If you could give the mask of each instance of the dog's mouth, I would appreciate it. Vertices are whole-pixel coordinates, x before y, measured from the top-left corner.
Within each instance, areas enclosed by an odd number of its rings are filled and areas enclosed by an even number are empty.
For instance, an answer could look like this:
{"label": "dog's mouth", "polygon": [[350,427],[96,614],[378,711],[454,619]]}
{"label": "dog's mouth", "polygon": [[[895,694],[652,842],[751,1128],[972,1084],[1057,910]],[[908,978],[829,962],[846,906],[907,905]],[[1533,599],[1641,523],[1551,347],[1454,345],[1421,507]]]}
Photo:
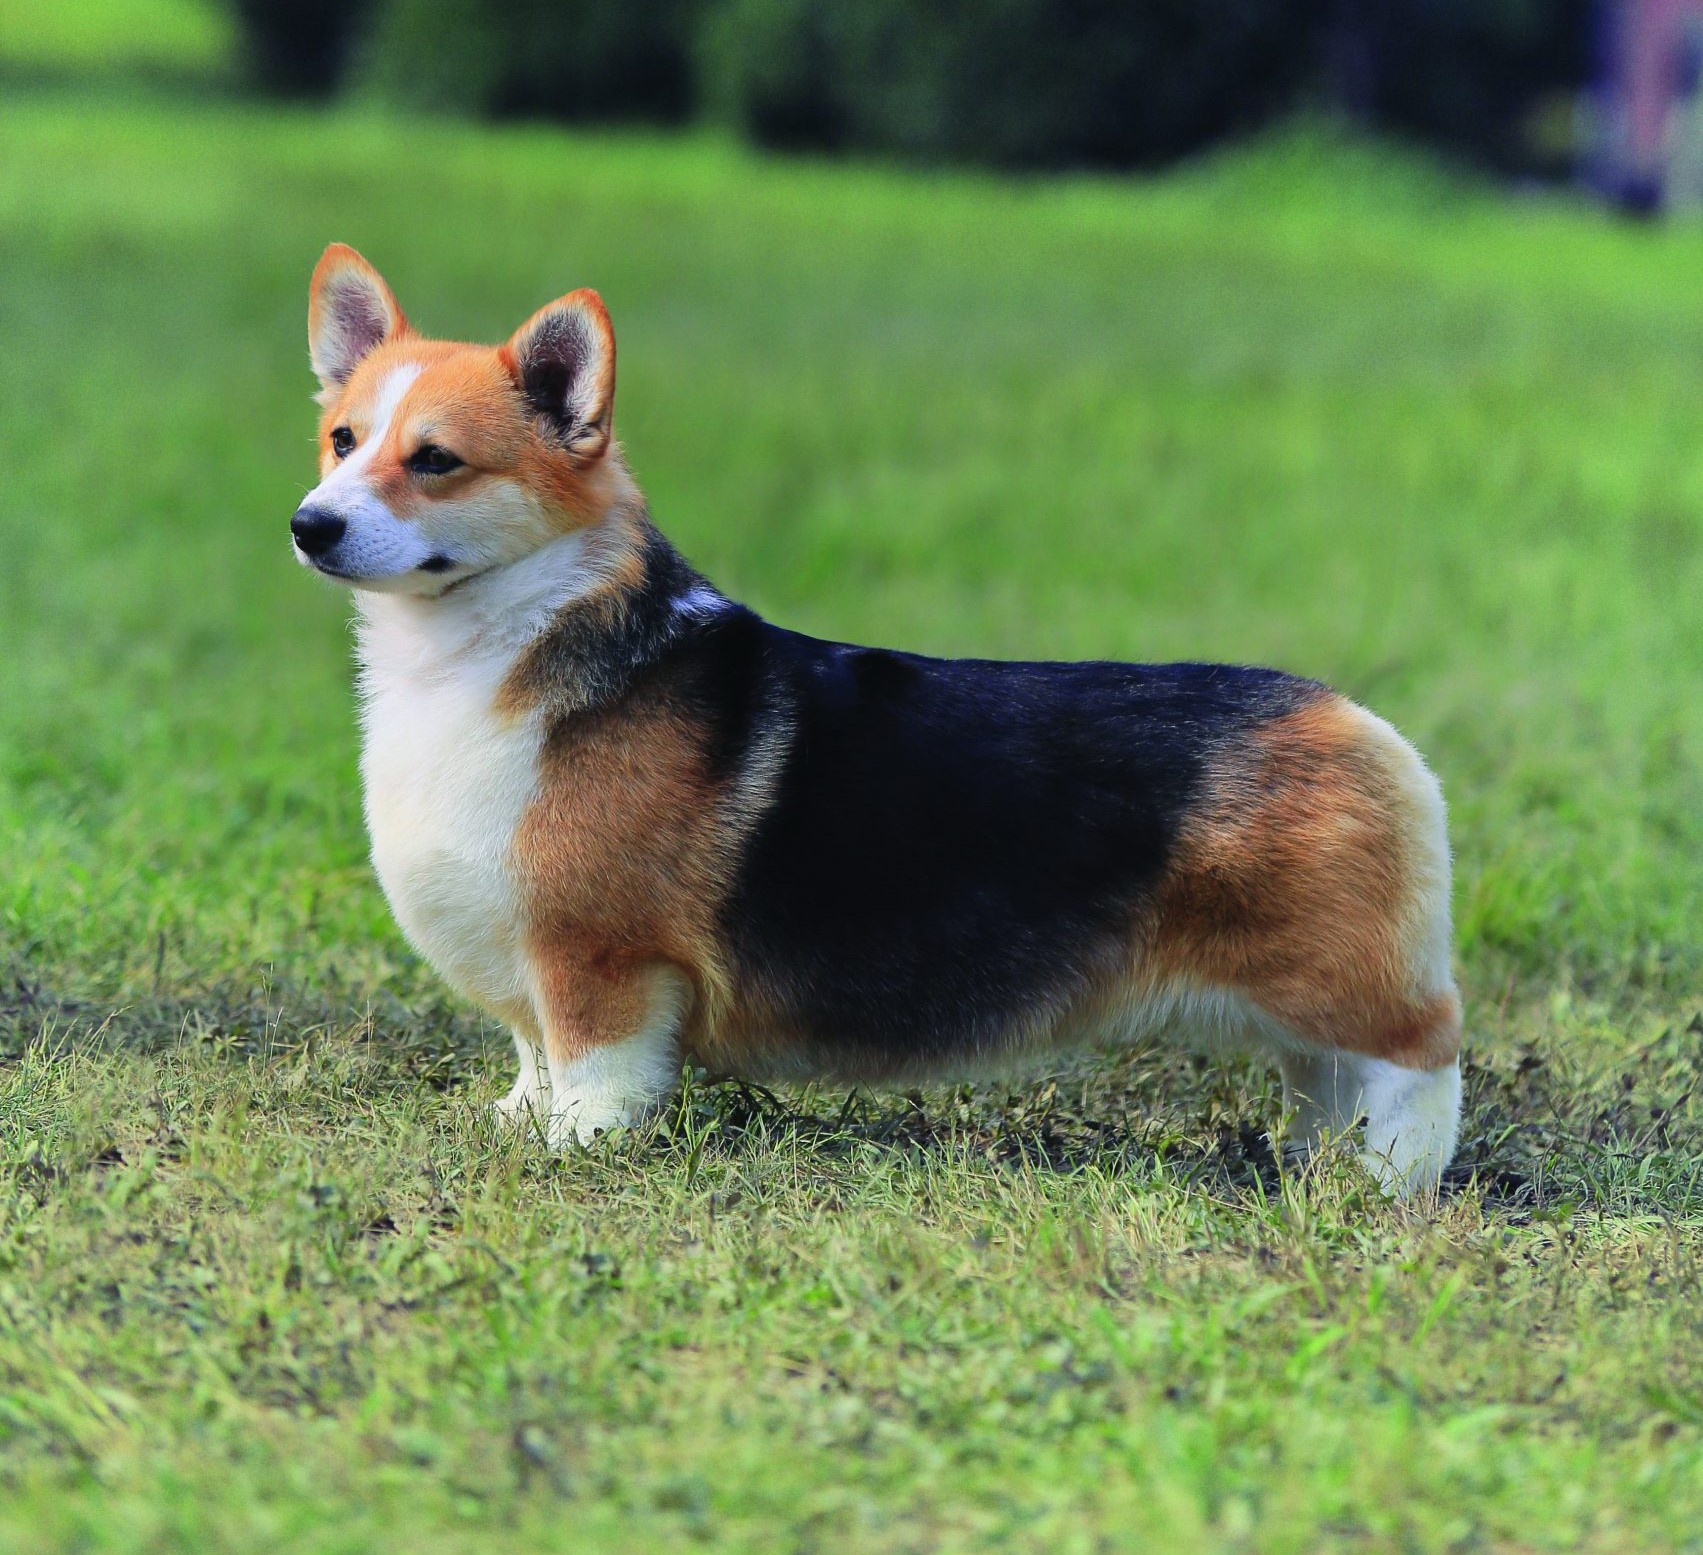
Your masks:
{"label": "dog's mouth", "polygon": [[[324,577],[358,587],[402,579],[410,574],[384,575],[378,577],[345,569],[336,565],[330,557],[317,557],[306,554],[297,546],[292,546],[298,561]],[[434,552],[410,569],[410,573],[438,576],[451,572],[463,564],[447,553]],[[476,569],[465,576],[448,581],[440,593],[447,593],[492,569],[486,567]]]}
{"label": "dog's mouth", "polygon": [[359,575],[342,570],[331,563],[328,559],[310,556],[303,552],[299,546],[292,546],[298,561],[320,574],[340,581],[353,582],[360,581]]}

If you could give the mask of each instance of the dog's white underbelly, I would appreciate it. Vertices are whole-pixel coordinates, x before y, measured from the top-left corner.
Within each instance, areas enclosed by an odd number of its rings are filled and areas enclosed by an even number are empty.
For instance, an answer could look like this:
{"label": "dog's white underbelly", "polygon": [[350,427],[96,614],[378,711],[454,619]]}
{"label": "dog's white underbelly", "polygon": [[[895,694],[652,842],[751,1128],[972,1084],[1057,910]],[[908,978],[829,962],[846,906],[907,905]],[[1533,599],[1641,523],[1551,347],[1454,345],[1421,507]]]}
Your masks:
{"label": "dog's white underbelly", "polygon": [[493,709],[495,686],[483,675],[461,676],[439,683],[369,676],[362,767],[364,802],[375,867],[398,923],[412,943],[456,990],[493,1010],[531,1001],[523,949],[524,924],[510,856],[516,829],[537,787],[540,734],[536,717],[507,718]]}

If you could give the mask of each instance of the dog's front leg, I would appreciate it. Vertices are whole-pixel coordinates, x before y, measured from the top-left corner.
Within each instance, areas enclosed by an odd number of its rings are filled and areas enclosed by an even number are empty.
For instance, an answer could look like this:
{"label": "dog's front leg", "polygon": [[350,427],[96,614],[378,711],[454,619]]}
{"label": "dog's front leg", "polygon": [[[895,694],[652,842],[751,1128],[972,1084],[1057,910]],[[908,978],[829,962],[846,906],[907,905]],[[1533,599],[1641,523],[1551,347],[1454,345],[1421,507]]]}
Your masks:
{"label": "dog's front leg", "polygon": [[509,1092],[493,1105],[500,1121],[511,1125],[522,1124],[534,1117],[542,1118],[548,1116],[551,1091],[546,1060],[543,1050],[534,1038],[517,1027],[513,1033],[519,1064],[519,1073]]}
{"label": "dog's front leg", "polygon": [[679,1034],[690,998],[690,983],[676,968],[658,963],[613,973],[581,963],[543,958],[537,972],[538,998],[550,1095],[546,1137],[555,1149],[589,1143],[598,1132],[639,1122],[671,1093],[680,1076]]}
{"label": "dog's front leg", "polygon": [[511,1029],[518,1059],[518,1076],[507,1094],[492,1105],[499,1123],[509,1126],[527,1125],[534,1118],[542,1120],[548,1116],[550,1092],[548,1072],[539,1029],[529,1001],[517,1001],[488,1007],[490,1012]]}

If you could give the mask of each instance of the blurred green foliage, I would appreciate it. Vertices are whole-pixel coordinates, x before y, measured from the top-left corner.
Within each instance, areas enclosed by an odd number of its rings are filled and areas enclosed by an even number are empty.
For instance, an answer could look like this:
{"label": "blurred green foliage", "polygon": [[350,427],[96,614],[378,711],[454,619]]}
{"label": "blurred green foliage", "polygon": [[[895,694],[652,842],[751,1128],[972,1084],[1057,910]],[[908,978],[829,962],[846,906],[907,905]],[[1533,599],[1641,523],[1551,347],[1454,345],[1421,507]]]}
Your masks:
{"label": "blurred green foliage", "polygon": [[477,9],[455,0],[383,0],[357,54],[354,71],[357,88],[409,109],[574,120],[638,120],[675,124],[688,117],[695,103],[693,48],[704,0],[622,0],[618,5],[589,0],[485,0]]}
{"label": "blurred green foliage", "polygon": [[239,65],[246,80],[252,85],[278,95],[317,97],[327,96],[340,84],[349,52],[371,13],[373,0],[222,0],[238,23],[241,42]]}
{"label": "blurred green foliage", "polygon": [[1367,121],[1471,155],[1509,170],[1563,171],[1571,145],[1546,140],[1537,121],[1558,94],[1583,82],[1590,72],[1595,13],[1606,8],[1590,0],[1348,0],[1338,13],[1332,62],[1335,94],[1350,110]]}
{"label": "blurred green foliage", "polygon": [[1292,100],[1313,59],[1312,33],[1298,25],[1292,0],[1046,0],[866,0],[849,7],[826,0],[724,0],[705,32],[703,55],[708,95],[757,143],[895,152],[931,160],[978,162],[1001,166],[1140,165],[1172,157],[1260,120]]}
{"label": "blurred green foliage", "polygon": [[455,0],[220,0],[240,26],[247,79],[280,94],[324,93],[345,82],[361,95],[410,109],[486,116],[679,123],[706,109],[762,146],[841,150],[1008,167],[1136,167],[1166,161],[1302,104],[1331,104],[1366,122],[1389,126],[1505,167],[1554,170],[1557,149],[1535,129],[1542,110],[1583,81],[1588,67],[1590,0],[950,0],[487,0],[474,7]]}

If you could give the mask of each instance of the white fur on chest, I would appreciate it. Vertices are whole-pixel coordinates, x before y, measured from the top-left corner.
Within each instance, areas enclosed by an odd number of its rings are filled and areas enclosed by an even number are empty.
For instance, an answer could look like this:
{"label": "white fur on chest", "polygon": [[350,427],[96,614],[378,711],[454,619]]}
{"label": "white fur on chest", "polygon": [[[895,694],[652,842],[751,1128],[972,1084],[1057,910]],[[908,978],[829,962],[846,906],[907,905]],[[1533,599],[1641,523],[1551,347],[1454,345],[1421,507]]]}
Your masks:
{"label": "white fur on chest", "polygon": [[510,858],[515,831],[536,788],[540,737],[536,718],[504,719],[493,707],[507,664],[492,665],[487,654],[447,669],[427,663],[401,664],[390,643],[371,643],[371,620],[362,634],[365,738],[362,759],[363,797],[374,865],[398,922],[412,943],[458,991],[485,1005],[501,1004],[525,997],[520,904]]}
{"label": "white fur on chest", "polygon": [[364,805],[375,867],[396,919],[412,943],[457,991],[494,1011],[530,1002],[522,899],[512,857],[515,833],[538,788],[542,727],[537,714],[503,712],[496,707],[500,690],[518,655],[565,601],[587,585],[579,549],[568,536],[521,564],[438,599],[362,595],[359,634],[364,739],[361,765]]}

